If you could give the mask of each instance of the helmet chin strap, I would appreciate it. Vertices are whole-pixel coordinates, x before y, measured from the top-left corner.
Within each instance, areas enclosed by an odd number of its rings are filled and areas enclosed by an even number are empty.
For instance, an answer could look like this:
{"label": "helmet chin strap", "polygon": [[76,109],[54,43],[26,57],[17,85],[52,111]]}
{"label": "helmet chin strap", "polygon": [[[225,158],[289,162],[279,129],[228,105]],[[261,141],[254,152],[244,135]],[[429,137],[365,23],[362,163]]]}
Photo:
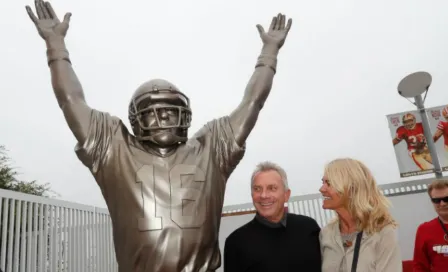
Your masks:
{"label": "helmet chin strap", "polygon": [[[182,143],[187,141],[187,137],[181,137],[177,135],[170,132],[160,132],[154,135],[146,136],[141,136],[135,137],[140,141],[149,141],[154,143],[162,148],[174,145],[177,143],[182,142]],[[168,137],[171,141],[168,143],[164,141],[159,141],[158,136],[162,135],[161,134],[169,135]]]}

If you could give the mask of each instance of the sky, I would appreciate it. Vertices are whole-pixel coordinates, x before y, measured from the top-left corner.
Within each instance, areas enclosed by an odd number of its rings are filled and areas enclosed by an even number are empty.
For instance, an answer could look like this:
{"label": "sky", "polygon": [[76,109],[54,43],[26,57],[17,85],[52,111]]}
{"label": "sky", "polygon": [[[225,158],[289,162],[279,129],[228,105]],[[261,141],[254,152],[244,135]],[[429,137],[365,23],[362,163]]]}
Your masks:
{"label": "sky", "polygon": [[[337,157],[351,157],[363,161],[372,170],[380,185],[400,181],[399,173],[386,117],[387,114],[416,109],[413,105],[397,93],[397,85],[404,76],[417,71],[427,71],[433,76],[433,82],[426,100],[427,108],[448,103],[448,38],[446,30],[448,26],[448,1],[398,0],[357,1],[351,0],[288,1],[284,0],[171,1],[53,0],[52,4],[62,21],[65,12],[73,12],[66,42],[74,68],[82,84],[88,105],[120,117],[128,127],[127,108],[131,95],[141,83],[154,78],[163,78],[172,82],[190,97],[193,111],[191,136],[208,121],[230,113],[241,101],[247,83],[254,69],[262,44],[255,26],[260,23],[267,29],[272,17],[281,12],[293,20],[292,28],[278,58],[278,67],[271,93],[247,142],[247,153],[228,181],[224,205],[250,202],[250,175],[257,163],[269,159],[286,169],[293,195],[318,193],[324,165]],[[87,168],[83,166],[74,153],[75,141],[56,102],[51,85],[49,69],[46,63],[46,48],[25,10],[25,5],[33,5],[34,0],[2,2],[3,14],[0,18],[0,61],[1,82],[0,101],[0,143],[6,146],[23,179],[49,183],[60,199],[94,206],[105,207],[101,192]]]}

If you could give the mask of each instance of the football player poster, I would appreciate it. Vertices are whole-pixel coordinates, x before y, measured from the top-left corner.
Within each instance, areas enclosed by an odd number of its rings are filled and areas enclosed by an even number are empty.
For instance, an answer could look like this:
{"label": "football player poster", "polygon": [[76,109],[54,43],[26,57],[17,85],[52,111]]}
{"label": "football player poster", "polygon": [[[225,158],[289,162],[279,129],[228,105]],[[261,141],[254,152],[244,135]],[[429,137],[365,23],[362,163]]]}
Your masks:
{"label": "football player poster", "polygon": [[423,126],[420,115],[417,111],[407,111],[386,116],[388,121],[393,144],[401,177],[408,177],[433,173],[432,157],[431,157],[424,132]]}
{"label": "football player poster", "polygon": [[435,143],[436,149],[442,170],[447,172],[448,168],[448,105],[439,106],[427,109],[428,120],[429,120],[431,131],[431,135],[433,135],[433,139]]}

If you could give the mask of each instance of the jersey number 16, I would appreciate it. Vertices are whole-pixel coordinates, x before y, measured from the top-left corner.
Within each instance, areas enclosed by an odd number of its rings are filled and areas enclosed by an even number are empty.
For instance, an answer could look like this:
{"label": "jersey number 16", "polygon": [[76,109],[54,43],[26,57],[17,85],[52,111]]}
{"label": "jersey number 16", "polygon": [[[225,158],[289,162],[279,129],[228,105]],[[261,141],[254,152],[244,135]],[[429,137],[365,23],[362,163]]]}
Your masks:
{"label": "jersey number 16", "polygon": [[[205,220],[206,214],[206,209],[205,205],[198,205],[197,201],[201,195],[201,190],[190,187],[182,187],[181,176],[191,175],[194,177],[192,181],[201,183],[201,189],[204,185],[205,175],[201,169],[193,165],[188,165],[180,164],[175,166],[169,171],[165,171],[152,165],[145,165],[137,171],[137,178],[136,182],[141,184],[143,201],[142,205],[143,209],[143,217],[139,219],[138,224],[140,231],[160,230],[163,229],[163,218],[156,215],[156,206],[157,194],[159,186],[156,187],[156,182],[169,183],[170,192],[168,192],[170,204],[170,219],[182,229],[189,228],[198,228],[202,226]],[[197,202],[193,204],[196,208],[194,215],[183,215],[184,205],[184,200]],[[169,180],[155,180],[160,177],[168,178]],[[164,171],[161,173],[154,171]]]}

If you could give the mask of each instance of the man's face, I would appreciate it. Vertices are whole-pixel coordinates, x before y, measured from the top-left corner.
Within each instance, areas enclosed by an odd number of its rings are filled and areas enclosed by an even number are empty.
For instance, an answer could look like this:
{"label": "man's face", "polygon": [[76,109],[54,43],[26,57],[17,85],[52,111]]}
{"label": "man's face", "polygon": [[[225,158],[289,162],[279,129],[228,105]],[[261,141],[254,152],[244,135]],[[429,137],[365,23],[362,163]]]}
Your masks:
{"label": "man's face", "polygon": [[290,194],[290,190],[285,190],[285,188],[281,177],[277,171],[273,170],[262,172],[256,175],[252,187],[252,197],[253,203],[258,213],[263,217],[269,220],[269,221],[276,222],[280,221],[284,213],[284,204],[289,200]]}
{"label": "man's face", "polygon": [[[441,200],[440,202],[436,203],[435,204],[433,200],[433,205],[437,214],[445,220],[448,220],[448,202],[446,201]],[[431,192],[431,199],[435,199],[435,200],[448,197],[448,187],[441,189],[433,189]]]}
{"label": "man's face", "polygon": [[404,125],[406,129],[413,129],[415,126],[415,119],[414,119],[410,117],[408,118],[406,118],[403,122]]}
{"label": "man's face", "polygon": [[156,113],[162,127],[166,126],[170,126],[177,125],[179,118],[179,112],[177,108],[165,103],[158,103],[154,105],[155,109],[152,109],[143,113],[141,118],[144,126],[153,128],[157,128],[158,126],[156,115]]}
{"label": "man's face", "polygon": [[[152,109],[143,113],[142,112],[141,121],[145,127],[156,128],[145,132],[145,136],[153,136],[158,144],[162,146],[167,145],[173,144],[173,135],[176,135],[178,128],[162,128],[166,126],[177,126],[179,119],[179,109],[168,104],[164,103],[159,103],[153,106],[159,107],[161,108]],[[161,128],[158,128],[159,126],[157,119],[159,120]],[[167,108],[163,107],[167,106]]]}

